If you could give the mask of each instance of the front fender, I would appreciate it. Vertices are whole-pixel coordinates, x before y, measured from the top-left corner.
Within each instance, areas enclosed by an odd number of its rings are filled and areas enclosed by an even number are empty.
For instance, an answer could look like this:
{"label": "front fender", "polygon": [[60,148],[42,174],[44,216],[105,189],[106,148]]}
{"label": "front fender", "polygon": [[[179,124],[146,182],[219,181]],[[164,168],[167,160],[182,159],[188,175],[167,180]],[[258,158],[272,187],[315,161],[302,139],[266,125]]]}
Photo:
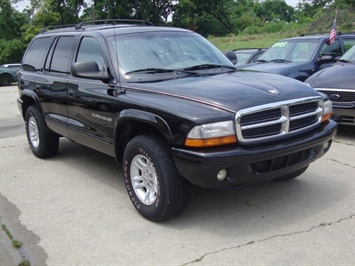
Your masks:
{"label": "front fender", "polygon": [[[172,143],[174,139],[173,135],[167,123],[163,118],[156,114],[145,111],[134,109],[126,109],[119,113],[115,123],[115,133],[114,131],[115,140],[114,138],[115,146],[116,158],[120,161],[122,157],[123,152],[126,145],[131,138],[137,135],[137,132],[146,133],[151,132],[149,131],[158,132],[164,137],[168,143]],[[133,130],[137,127],[141,130]]]}

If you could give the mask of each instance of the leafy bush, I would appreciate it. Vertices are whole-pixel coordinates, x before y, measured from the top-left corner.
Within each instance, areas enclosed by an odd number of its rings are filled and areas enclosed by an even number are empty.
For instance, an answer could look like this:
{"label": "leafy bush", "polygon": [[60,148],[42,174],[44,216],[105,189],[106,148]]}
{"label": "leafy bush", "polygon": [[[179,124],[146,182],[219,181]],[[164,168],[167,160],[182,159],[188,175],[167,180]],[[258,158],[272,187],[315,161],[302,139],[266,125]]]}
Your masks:
{"label": "leafy bush", "polygon": [[263,28],[261,28],[257,26],[249,26],[245,28],[242,32],[244,34],[261,34],[263,32]]}
{"label": "leafy bush", "polygon": [[263,28],[263,32],[269,33],[273,33],[280,32],[283,27],[284,26],[286,22],[280,21],[282,22],[270,22],[266,24],[265,25]]}

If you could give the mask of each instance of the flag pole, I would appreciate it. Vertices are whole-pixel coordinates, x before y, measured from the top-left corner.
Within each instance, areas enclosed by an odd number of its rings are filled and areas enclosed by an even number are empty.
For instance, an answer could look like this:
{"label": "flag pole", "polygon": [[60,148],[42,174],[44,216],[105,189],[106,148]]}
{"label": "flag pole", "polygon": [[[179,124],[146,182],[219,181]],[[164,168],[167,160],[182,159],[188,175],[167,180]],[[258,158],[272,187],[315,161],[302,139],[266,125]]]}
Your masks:
{"label": "flag pole", "polygon": [[332,27],[329,38],[329,40],[330,46],[334,41],[335,39],[337,34],[336,29],[336,23],[337,13],[337,9],[336,7],[336,12]]}

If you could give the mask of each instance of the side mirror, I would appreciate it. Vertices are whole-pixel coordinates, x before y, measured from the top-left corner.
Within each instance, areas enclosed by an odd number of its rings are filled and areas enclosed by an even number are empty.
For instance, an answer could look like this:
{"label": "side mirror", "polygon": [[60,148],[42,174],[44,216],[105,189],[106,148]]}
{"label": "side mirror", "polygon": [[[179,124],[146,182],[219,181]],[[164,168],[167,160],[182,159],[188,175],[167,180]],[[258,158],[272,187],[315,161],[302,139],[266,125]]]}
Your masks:
{"label": "side mirror", "polygon": [[104,82],[108,82],[110,80],[109,75],[105,72],[99,69],[99,68],[97,63],[93,61],[89,61],[87,62],[78,62],[73,64],[71,68],[72,75],[76,77],[91,79],[100,80]]}
{"label": "side mirror", "polygon": [[327,63],[335,61],[335,58],[333,56],[329,55],[323,55],[325,56],[321,56],[318,61],[319,64]]}
{"label": "side mirror", "polygon": [[36,72],[36,68],[33,66],[28,64],[24,64],[22,67],[22,69],[28,71],[32,72]]}
{"label": "side mirror", "polygon": [[233,63],[234,66],[238,61],[236,54],[232,51],[227,51],[224,53],[227,58]]}

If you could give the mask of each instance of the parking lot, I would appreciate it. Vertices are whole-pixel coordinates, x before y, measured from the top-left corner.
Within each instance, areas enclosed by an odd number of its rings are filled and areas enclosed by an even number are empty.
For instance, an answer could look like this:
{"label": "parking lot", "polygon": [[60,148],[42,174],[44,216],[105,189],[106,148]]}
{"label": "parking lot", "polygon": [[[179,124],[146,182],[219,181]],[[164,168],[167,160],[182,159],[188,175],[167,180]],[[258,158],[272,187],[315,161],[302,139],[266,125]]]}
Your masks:
{"label": "parking lot", "polygon": [[355,137],[354,128],[341,126],[331,149],[324,157],[312,164],[302,176],[289,182],[272,182],[238,187],[226,190],[210,190],[193,187],[189,207],[183,214],[172,220],[158,224],[145,220],[134,209],[123,185],[122,168],[110,157],[65,139],[61,140],[58,155],[50,159],[42,160],[32,155],[25,138],[24,123],[17,108],[16,100],[18,95],[16,86],[0,87],[0,180],[1,224],[5,226],[15,239],[24,243],[20,249],[12,248],[10,238],[1,230],[1,245],[0,262],[1,266],[16,265],[26,258],[33,265],[231,265],[355,265]]}

